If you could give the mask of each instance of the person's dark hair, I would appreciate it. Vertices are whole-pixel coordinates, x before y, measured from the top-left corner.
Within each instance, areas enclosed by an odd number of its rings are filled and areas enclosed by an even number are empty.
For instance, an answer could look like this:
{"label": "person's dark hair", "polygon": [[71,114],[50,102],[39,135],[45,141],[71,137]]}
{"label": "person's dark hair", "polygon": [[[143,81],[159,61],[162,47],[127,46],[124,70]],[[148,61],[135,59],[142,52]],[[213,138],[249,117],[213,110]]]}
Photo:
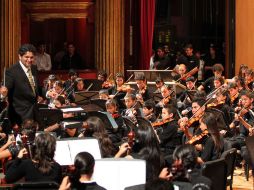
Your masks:
{"label": "person's dark hair", "polygon": [[90,153],[86,152],[81,152],[77,154],[74,161],[75,170],[77,175],[80,176],[84,174],[88,175],[92,175],[94,170],[95,161],[93,156]]}
{"label": "person's dark hair", "polygon": [[18,53],[21,57],[22,56],[25,54],[27,53],[25,52],[32,52],[34,55],[36,52],[36,48],[31,44],[24,44],[19,48]]}
{"label": "person's dark hair", "polygon": [[99,76],[99,75],[104,77],[105,81],[107,79],[107,75],[106,71],[100,70],[102,71],[99,71],[97,75]]}
{"label": "person's dark hair", "polygon": [[56,100],[60,102],[62,106],[64,103],[65,105],[65,98],[64,97],[60,95],[61,96],[57,96]]}
{"label": "person's dark hair", "polygon": [[254,97],[253,98],[253,93],[247,90],[243,90],[240,94],[240,98],[242,96],[246,96],[251,99],[253,99]]}
{"label": "person's dark hair", "polygon": [[221,146],[223,146],[221,141],[220,134],[218,127],[217,121],[215,115],[213,113],[205,112],[204,116],[201,119],[201,123],[202,121],[205,125],[206,123],[207,129],[213,140],[215,144],[215,147],[219,153],[221,151],[223,147]]}
{"label": "person's dark hair", "polygon": [[228,85],[228,89],[237,88],[237,84],[234,82],[230,82]]}
{"label": "person's dark hair", "polygon": [[248,68],[248,66],[243,64],[241,65],[240,66],[238,76],[240,77],[244,77],[245,75],[245,73],[243,73],[243,70],[247,70]]}
{"label": "person's dark hair", "polygon": [[105,128],[105,124],[100,118],[95,116],[90,116],[86,121],[88,127],[85,132],[85,136],[91,137],[95,137],[98,140],[100,147],[102,155],[102,157],[112,157],[115,153],[115,149],[111,140],[109,137]]}
{"label": "person's dark hair", "polygon": [[177,110],[176,109],[173,105],[169,104],[170,105],[166,105],[162,108],[166,109],[169,114],[171,114],[172,113],[174,118],[175,118],[177,114]]}
{"label": "person's dark hair", "polygon": [[217,71],[222,72],[224,71],[224,68],[222,64],[218,63],[216,64],[214,64],[212,68],[213,72]]}
{"label": "person's dark hair", "polygon": [[197,160],[198,156],[196,151],[193,145],[189,145],[185,144],[187,145],[182,145],[176,148],[173,153],[173,160],[180,160],[182,161],[182,165],[186,170],[190,169],[194,169],[197,163]]}
{"label": "person's dark hair", "polygon": [[121,73],[116,73],[115,77],[118,78],[116,77],[123,78],[124,80],[124,75]]}
{"label": "person's dark hair", "polygon": [[69,77],[73,76],[77,76],[78,75],[76,71],[77,70],[71,69],[70,69],[68,73],[68,74]]}
{"label": "person's dark hair", "polygon": [[235,78],[235,82],[238,83],[239,82],[241,86],[241,88],[242,86],[244,90],[245,88],[245,82],[244,78],[236,76]]}
{"label": "person's dark hair", "polygon": [[22,124],[21,129],[21,133],[22,135],[26,135],[28,137],[28,141],[31,142],[33,142],[35,137],[36,131],[37,131],[39,127],[38,123],[31,119],[26,119]]}
{"label": "person's dark hair", "polygon": [[152,126],[151,126],[143,124],[139,125],[136,132],[135,133],[135,142],[133,146],[133,151],[137,153],[141,159],[147,160],[146,161],[147,165],[146,166],[151,168],[151,173],[147,173],[147,178],[154,179],[158,177],[163,165],[164,165],[164,161],[161,154],[160,149],[159,143],[156,135],[152,127]]}
{"label": "person's dark hair", "polygon": [[56,138],[48,133],[41,133],[43,134],[39,134],[35,139],[35,145],[34,154],[33,160],[35,160],[34,164],[35,166],[41,173],[46,174],[50,172],[52,168],[54,160],[54,156],[56,147]]}
{"label": "person's dark hair", "polygon": [[151,180],[147,182],[145,186],[145,190],[174,190],[174,186],[173,186],[172,182],[162,179],[158,178],[157,179]]}
{"label": "person's dark hair", "polygon": [[214,80],[218,80],[221,84],[222,86],[224,83],[224,78],[220,76],[216,76],[214,79]]}
{"label": "person's dark hair", "polygon": [[149,110],[153,109],[153,112],[155,112],[155,103],[152,101],[148,101],[150,100],[146,101],[145,100],[143,107],[143,108],[147,108]]}
{"label": "person's dark hair", "polygon": [[187,43],[184,49],[191,48],[189,49],[193,49],[193,45],[189,43],[188,45]]}
{"label": "person's dark hair", "polygon": [[193,103],[197,103],[199,106],[203,106],[205,103],[206,102],[204,98],[196,98],[191,102]]}

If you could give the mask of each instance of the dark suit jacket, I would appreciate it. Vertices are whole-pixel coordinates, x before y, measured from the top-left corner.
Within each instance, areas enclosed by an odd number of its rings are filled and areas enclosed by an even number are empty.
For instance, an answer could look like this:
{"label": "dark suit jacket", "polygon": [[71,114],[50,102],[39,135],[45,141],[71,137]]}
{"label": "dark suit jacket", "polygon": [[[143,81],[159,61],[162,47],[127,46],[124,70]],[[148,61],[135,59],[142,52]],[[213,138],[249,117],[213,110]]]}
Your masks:
{"label": "dark suit jacket", "polygon": [[6,84],[5,84],[8,89],[9,111],[9,118],[12,124],[16,124],[20,125],[25,119],[33,119],[34,115],[34,106],[37,102],[38,89],[37,72],[36,66],[32,65],[31,69],[35,84],[35,87],[36,95],[34,95],[33,91],[28,79],[19,62],[12,66],[7,70],[6,71]]}

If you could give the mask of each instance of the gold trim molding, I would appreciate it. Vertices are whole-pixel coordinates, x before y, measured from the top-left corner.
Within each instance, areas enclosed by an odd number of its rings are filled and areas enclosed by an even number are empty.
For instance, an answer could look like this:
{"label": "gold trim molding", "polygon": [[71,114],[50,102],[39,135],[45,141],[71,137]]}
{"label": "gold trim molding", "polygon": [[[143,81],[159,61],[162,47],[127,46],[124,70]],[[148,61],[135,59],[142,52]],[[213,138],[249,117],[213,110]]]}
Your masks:
{"label": "gold trim molding", "polygon": [[45,10],[56,9],[74,9],[85,10],[87,9],[95,3],[91,2],[28,2],[30,3],[25,2],[21,4],[25,5],[29,10],[36,10],[41,9]]}
{"label": "gold trim molding", "polygon": [[71,18],[87,18],[88,14],[86,13],[31,13],[30,15],[33,20],[38,21],[42,21],[48,19],[55,19],[60,18],[64,19]]}

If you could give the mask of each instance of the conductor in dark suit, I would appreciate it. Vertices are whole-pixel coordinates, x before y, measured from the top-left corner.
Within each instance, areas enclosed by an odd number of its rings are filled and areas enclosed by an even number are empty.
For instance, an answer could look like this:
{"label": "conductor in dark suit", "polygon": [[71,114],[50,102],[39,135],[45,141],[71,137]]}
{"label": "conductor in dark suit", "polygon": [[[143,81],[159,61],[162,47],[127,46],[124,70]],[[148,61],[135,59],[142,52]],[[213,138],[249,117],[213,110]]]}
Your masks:
{"label": "conductor in dark suit", "polygon": [[18,52],[19,56],[19,61],[10,67],[6,72],[6,86],[8,90],[9,110],[9,118],[13,127],[16,123],[19,127],[25,119],[34,119],[34,107],[37,103],[38,92],[37,71],[36,66],[32,64],[34,61],[34,57],[36,50],[34,46],[30,44],[25,44],[20,47]]}

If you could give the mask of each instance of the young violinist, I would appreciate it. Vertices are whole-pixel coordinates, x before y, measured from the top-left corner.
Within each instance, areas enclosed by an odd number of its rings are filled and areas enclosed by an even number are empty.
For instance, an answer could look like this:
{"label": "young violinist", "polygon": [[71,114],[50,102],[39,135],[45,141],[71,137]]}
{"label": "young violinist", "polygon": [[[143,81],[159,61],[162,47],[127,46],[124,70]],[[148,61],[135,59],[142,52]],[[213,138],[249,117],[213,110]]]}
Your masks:
{"label": "young violinist", "polygon": [[97,75],[97,78],[98,80],[103,82],[102,85],[102,89],[108,89],[110,94],[111,94],[112,89],[113,85],[112,81],[109,80],[109,79],[111,75],[110,74],[109,78],[106,72],[102,70],[103,71],[99,71]]}
{"label": "young violinist", "polygon": [[172,86],[170,86],[165,85],[161,87],[161,91],[162,99],[159,103],[156,104],[156,107],[160,107],[161,108],[166,105],[171,104],[175,106],[176,108],[176,101],[172,96],[172,92],[173,94],[171,87]]}
{"label": "young violinist", "polygon": [[231,108],[235,109],[238,105],[240,97],[239,94],[238,87],[236,83],[229,83],[228,86],[229,95],[230,99],[230,104]]}
{"label": "young violinist", "polygon": [[179,123],[180,128],[184,133],[187,138],[187,139],[191,139],[193,135],[200,133],[200,130],[198,130],[199,125],[199,121],[202,116],[203,116],[206,109],[206,107],[204,106],[206,102],[205,103],[205,99],[201,98],[197,98],[193,100],[192,105],[192,116],[189,120],[187,117],[184,117],[178,120],[178,125]]}
{"label": "young violinist", "polygon": [[99,99],[106,100],[110,99],[109,98],[109,93],[107,89],[103,89],[99,91]]}
{"label": "young violinist", "polygon": [[181,142],[178,135],[178,127],[179,127],[177,123],[177,112],[175,107],[171,105],[167,105],[163,107],[161,117],[162,115],[162,121],[160,122],[156,122],[152,123],[152,125],[157,133],[160,143],[161,151],[166,155],[171,155],[178,144],[179,146]]}
{"label": "young violinist", "polygon": [[247,69],[246,73],[245,74],[245,88],[250,91],[253,91],[254,75],[254,71],[251,69]]}
{"label": "young violinist", "polygon": [[161,87],[165,84],[163,78],[159,77],[157,77],[155,81],[156,89],[154,92],[155,93],[161,93]]}
{"label": "young violinist", "polygon": [[199,163],[203,163],[209,161],[215,160],[219,158],[220,158],[222,151],[223,153],[223,148],[224,144],[222,136],[220,134],[218,127],[218,123],[217,123],[215,115],[212,113],[206,112],[200,120],[200,128],[202,132],[202,133],[206,133],[207,130],[208,134],[208,135],[203,137],[207,137],[208,138],[204,138],[201,142],[201,146],[199,145],[197,145],[195,146],[198,151],[199,151],[200,155],[200,157],[198,159]]}
{"label": "young violinist", "polygon": [[63,95],[65,94],[63,87],[63,85],[62,81],[58,80],[59,81],[55,81],[54,85],[53,83],[53,88],[47,91],[46,96],[49,100],[50,104],[54,103],[52,102],[58,97],[56,96]]}
{"label": "young violinist", "polygon": [[146,103],[145,101],[142,109],[144,116],[144,118],[148,120],[152,123],[156,121],[155,106],[154,102],[152,101],[146,101]]}
{"label": "young violinist", "polygon": [[127,131],[125,132],[123,127],[124,123],[124,121],[122,117],[118,112],[118,109],[116,101],[114,99],[110,99],[105,102],[107,112],[111,114],[113,118],[116,122],[118,126],[117,130],[108,130],[108,133],[113,143],[119,143],[125,134],[127,134]]}
{"label": "young violinist", "polygon": [[254,112],[253,103],[253,97],[252,93],[247,91],[243,91],[241,94],[240,99],[241,97],[241,104],[240,106],[236,108],[236,112],[234,121],[230,126],[232,128],[236,128],[238,124],[239,126],[239,134],[235,136],[238,138],[235,138],[236,140],[235,144],[238,149],[244,145],[245,145],[245,139],[249,134],[253,134],[254,130],[253,131],[254,121],[254,117],[253,110]]}
{"label": "young violinist", "polygon": [[147,83],[144,73],[136,73],[134,78],[136,82],[138,89],[136,93],[137,100],[141,102],[142,103],[152,98],[152,96],[150,91],[147,87]]}
{"label": "young violinist", "polygon": [[204,90],[207,94],[214,90],[215,86],[214,88],[214,78],[217,77],[221,77],[224,70],[224,66],[223,68],[222,64],[216,63],[218,64],[214,64],[213,67],[213,72],[214,76],[209,78],[203,83],[198,87],[199,92],[200,91]]}
{"label": "young violinist", "polygon": [[129,117],[135,121],[136,116],[141,114],[140,113],[139,110],[135,108],[137,104],[136,96],[133,94],[128,94],[124,97],[125,105],[126,105],[126,109],[122,111],[121,115],[127,117]]}
{"label": "young violinist", "polygon": [[73,90],[74,92],[75,86],[75,81],[78,76],[78,74],[74,69],[70,69],[68,73],[68,80],[67,80],[63,83],[63,87],[66,91],[66,95],[68,95],[67,98],[69,99],[73,98],[71,97],[72,95]]}
{"label": "young violinist", "polygon": [[185,80],[185,75],[187,71],[187,68],[185,64],[180,64],[178,68],[178,73],[175,77],[174,75],[174,80],[178,81],[179,83],[184,84],[186,79]]}

